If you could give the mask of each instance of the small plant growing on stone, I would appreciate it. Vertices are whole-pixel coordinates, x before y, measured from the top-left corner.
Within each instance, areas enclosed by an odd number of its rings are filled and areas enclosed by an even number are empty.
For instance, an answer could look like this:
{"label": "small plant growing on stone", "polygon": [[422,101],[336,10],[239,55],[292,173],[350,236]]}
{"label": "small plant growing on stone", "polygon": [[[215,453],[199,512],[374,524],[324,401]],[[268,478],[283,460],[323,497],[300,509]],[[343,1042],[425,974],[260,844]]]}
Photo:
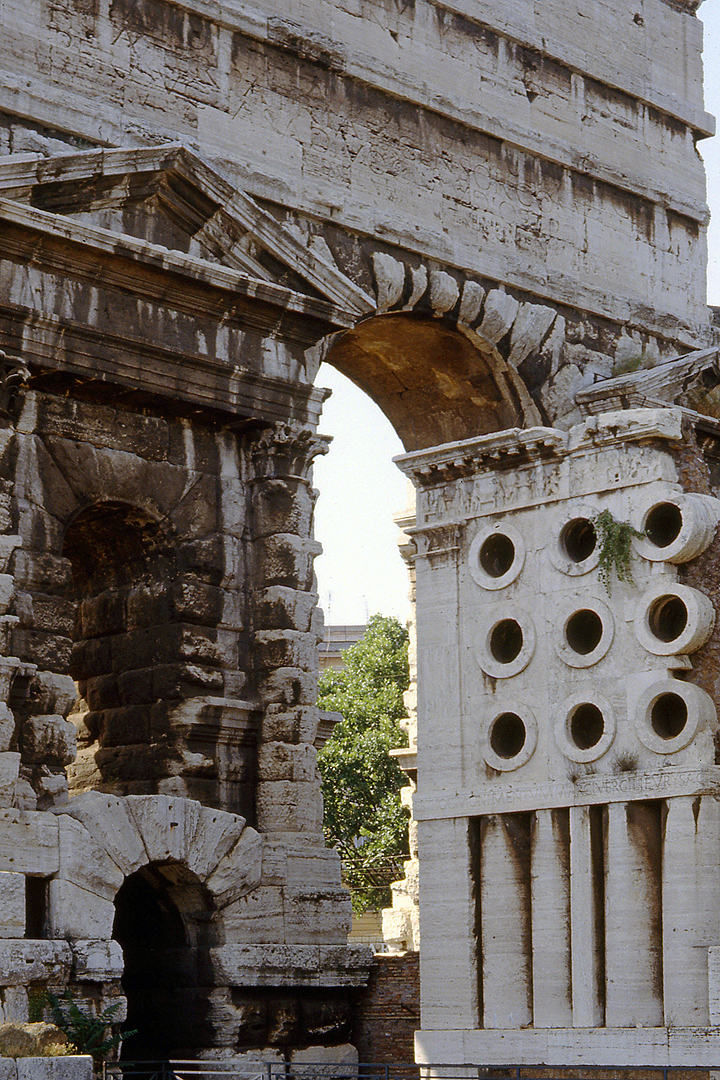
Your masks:
{"label": "small plant growing on stone", "polygon": [[136,1032],[115,1032],[111,1030],[116,1014],[120,1007],[120,1003],[109,1006],[97,1015],[80,1008],[68,989],[61,999],[48,991],[47,997],[54,1023],[61,1030],[78,1053],[91,1055],[96,1062],[104,1059],[119,1046],[122,1040]]}
{"label": "small plant growing on stone", "polygon": [[631,542],[633,538],[642,538],[644,534],[633,528],[629,523],[617,521],[609,510],[603,510],[592,520],[600,539],[599,562],[599,576],[609,596],[611,592],[612,571],[614,571],[619,581],[634,585],[631,563]]}

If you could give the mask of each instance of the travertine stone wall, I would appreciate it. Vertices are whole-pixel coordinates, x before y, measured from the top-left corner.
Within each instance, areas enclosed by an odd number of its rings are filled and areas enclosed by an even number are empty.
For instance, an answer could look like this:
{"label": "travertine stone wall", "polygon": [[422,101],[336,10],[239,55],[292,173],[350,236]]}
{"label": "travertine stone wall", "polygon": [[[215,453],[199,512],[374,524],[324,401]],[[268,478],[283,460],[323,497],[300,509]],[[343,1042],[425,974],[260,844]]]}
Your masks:
{"label": "travertine stone wall", "polygon": [[704,277],[706,208],[703,169],[693,143],[712,131],[712,121],[702,109],[701,24],[687,6],[653,0],[637,12],[604,3],[573,11],[563,4],[506,6],[425,0],[402,10],[377,2],[369,12],[347,3],[313,1],[289,12],[279,3],[256,7],[194,0],[75,3],[5,3],[0,51],[2,136],[7,153],[182,141],[227,171],[233,182],[258,197],[316,250],[368,288],[371,284],[368,245],[438,264],[589,317],[572,344],[600,354],[608,349],[589,340],[608,331],[603,320],[627,326],[635,350],[655,350],[654,336],[697,341],[697,324],[707,324]]}
{"label": "travertine stone wall", "polygon": [[[714,570],[700,573],[700,562],[714,550],[720,511],[712,471],[715,426],[679,409],[602,412],[566,433],[546,428],[489,436],[398,459],[418,487],[418,522],[415,528],[419,653],[418,791],[413,801],[420,842],[422,1025],[416,1043],[420,1060],[633,1064],[697,1064],[714,1060],[720,1034],[712,1025],[710,948],[720,943],[718,770],[716,681],[707,664],[714,652]],[[630,578],[621,581],[612,567],[606,584],[599,568],[604,510],[639,532],[630,541]],[[703,456],[694,432],[708,423]]]}

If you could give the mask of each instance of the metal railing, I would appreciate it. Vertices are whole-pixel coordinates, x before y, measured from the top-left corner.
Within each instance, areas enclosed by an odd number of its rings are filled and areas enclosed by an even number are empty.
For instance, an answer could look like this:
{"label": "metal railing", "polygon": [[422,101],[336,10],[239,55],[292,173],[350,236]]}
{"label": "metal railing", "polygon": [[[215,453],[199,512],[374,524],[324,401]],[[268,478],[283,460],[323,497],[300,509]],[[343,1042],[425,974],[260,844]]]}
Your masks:
{"label": "metal railing", "polygon": [[210,1060],[122,1061],[106,1064],[103,1069],[103,1080],[223,1080],[230,1077],[239,1080],[720,1080],[720,1066],[685,1067],[585,1065],[581,1066],[509,1065],[419,1065],[412,1063],[365,1063],[297,1062],[293,1063],[249,1062],[229,1060]]}

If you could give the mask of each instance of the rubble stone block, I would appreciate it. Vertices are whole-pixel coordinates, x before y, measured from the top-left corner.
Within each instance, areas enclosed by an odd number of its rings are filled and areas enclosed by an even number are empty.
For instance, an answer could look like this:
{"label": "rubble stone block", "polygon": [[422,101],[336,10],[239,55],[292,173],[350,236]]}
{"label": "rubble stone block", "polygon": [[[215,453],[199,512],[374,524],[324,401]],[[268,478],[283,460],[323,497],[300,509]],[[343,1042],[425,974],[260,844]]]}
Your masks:
{"label": "rubble stone block", "polygon": [[[25,931],[26,920],[25,901],[25,875],[17,873],[0,872],[0,938],[23,938]],[[3,979],[0,973],[0,981]]]}

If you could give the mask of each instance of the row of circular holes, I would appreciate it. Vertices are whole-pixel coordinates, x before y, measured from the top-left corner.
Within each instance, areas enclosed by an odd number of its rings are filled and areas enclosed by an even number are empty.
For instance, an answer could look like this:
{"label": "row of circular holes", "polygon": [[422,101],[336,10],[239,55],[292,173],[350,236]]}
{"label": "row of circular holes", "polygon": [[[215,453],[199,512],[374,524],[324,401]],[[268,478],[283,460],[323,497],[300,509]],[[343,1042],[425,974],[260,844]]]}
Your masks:
{"label": "row of circular holes", "polygon": [[[600,708],[592,702],[581,702],[572,708],[567,718],[567,733],[569,740],[578,751],[585,752],[598,747],[606,733],[605,718]],[[661,740],[666,743],[679,738],[687,726],[689,715],[686,701],[677,693],[665,692],[659,695],[650,707],[648,719],[653,732]],[[489,742],[492,752],[504,762],[510,762],[521,754],[526,745],[528,734],[524,720],[515,712],[508,711],[498,715],[490,726]]]}
{"label": "row of circular holes", "polygon": [[[677,505],[665,502],[652,507],[645,520],[645,535],[659,550],[668,547],[677,539],[683,524],[682,513]],[[576,564],[582,563],[592,555],[597,545],[597,533],[591,520],[584,518],[577,518],[567,523],[562,530],[559,541],[567,557]],[[480,547],[479,560],[481,567],[488,576],[495,579],[501,578],[511,569],[516,555],[515,546],[511,538],[504,533],[495,533],[488,537]]]}
{"label": "row of circular holes", "polygon": [[[651,604],[648,615],[649,630],[660,642],[669,643],[679,638],[687,625],[688,617],[687,607],[681,598],[672,594],[659,597]],[[572,614],[565,624],[564,631],[565,638],[571,650],[581,656],[591,655],[598,646],[603,635],[603,623],[597,612],[591,609],[580,609]],[[489,649],[493,658],[500,664],[510,664],[518,657],[523,647],[524,640],[522,627],[516,620],[508,618],[499,621],[492,629],[489,640]]]}

